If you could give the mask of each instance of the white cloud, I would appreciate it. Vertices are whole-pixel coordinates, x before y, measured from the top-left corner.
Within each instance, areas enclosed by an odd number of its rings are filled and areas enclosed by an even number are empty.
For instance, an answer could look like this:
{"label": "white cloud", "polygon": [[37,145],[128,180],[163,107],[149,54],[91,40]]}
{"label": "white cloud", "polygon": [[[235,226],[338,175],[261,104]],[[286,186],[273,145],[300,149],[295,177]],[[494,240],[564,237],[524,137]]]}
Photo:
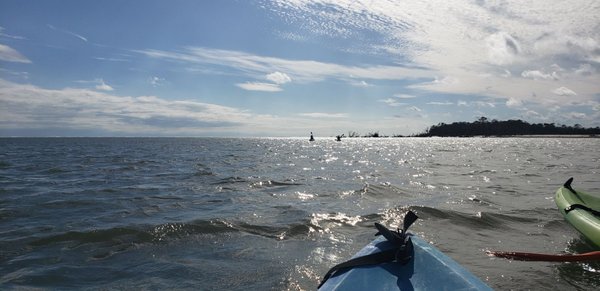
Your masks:
{"label": "white cloud", "polygon": [[560,87],[555,89],[551,92],[553,93],[560,96],[573,96],[577,95],[575,92],[568,88],[564,87]]}
{"label": "white cloud", "polygon": [[280,38],[294,41],[299,42],[306,41],[306,37],[305,36],[290,32],[285,32],[277,31],[276,33]]}
{"label": "white cloud", "polygon": [[587,115],[585,113],[579,112],[571,112],[565,115],[570,119],[581,120],[588,118],[587,117]]}
{"label": "white cloud", "polygon": [[399,101],[401,100],[412,99],[417,97],[415,95],[405,94],[395,94],[394,93],[393,98],[381,99],[377,101],[385,103],[390,106],[395,107],[407,105],[407,103],[401,102]]}
{"label": "white cloud", "polygon": [[483,101],[476,101],[472,102],[475,106],[480,107],[485,107],[494,108],[495,106],[495,104],[491,102]]}
{"label": "white cloud", "polygon": [[235,85],[245,90],[252,91],[277,92],[283,90],[276,84],[267,83],[255,82],[248,82],[244,83],[239,83]]}
{"label": "white cloud", "polygon": [[156,76],[152,76],[149,81],[152,86],[154,87],[158,87],[164,85],[165,80],[166,79],[162,78]]}
{"label": "white cloud", "polygon": [[416,98],[416,96],[415,95],[405,94],[394,94],[394,97],[403,99],[407,99]]}
{"label": "white cloud", "polygon": [[[584,60],[596,55],[594,52],[600,48],[599,44],[594,38],[593,34],[590,34],[584,26],[585,18],[586,13],[581,11],[579,16],[582,21],[581,25],[566,24],[565,22],[563,27],[556,27],[556,31],[547,31],[537,39],[533,45],[532,53],[536,53],[544,57],[564,54],[566,53],[577,59]],[[587,13],[597,13],[592,7]],[[568,32],[569,28],[573,31]]]}
{"label": "white cloud", "polygon": [[404,105],[408,105],[405,103],[398,102],[398,99],[392,98],[389,98],[385,99],[381,99],[377,101],[385,103],[390,106],[395,107]]}
{"label": "white cloud", "polygon": [[540,118],[541,116],[541,114],[533,110],[527,110],[522,114],[525,116],[529,118]]}
{"label": "white cloud", "polygon": [[549,73],[551,74],[544,73],[538,70],[526,70],[521,73],[521,76],[525,78],[530,78],[536,80],[558,80],[559,78],[558,74],[555,72]]}
{"label": "white cloud", "polygon": [[[592,63],[596,66],[600,63],[600,33],[597,15],[600,15],[600,5],[596,0],[567,1],[522,1],[518,0],[494,1],[384,1],[358,0],[277,0],[267,8],[293,24],[300,24],[308,35],[312,29],[328,30],[320,35],[344,40],[365,35],[382,35],[381,39],[371,38],[346,51],[369,54],[376,53],[392,59],[399,59],[415,67],[426,68],[431,74],[420,78],[430,78],[433,74],[453,78],[414,82],[409,88],[449,94],[473,95],[507,100],[516,99],[549,107],[565,101],[583,103],[594,100],[600,92],[600,75],[586,66],[576,70],[581,64]],[[565,87],[577,89],[577,99],[555,98],[536,98],[557,85],[549,83],[560,79]],[[550,71],[528,69],[535,68],[550,68]],[[520,76],[509,72],[523,72]]]}
{"label": "white cloud", "polygon": [[454,103],[452,102],[429,102],[425,104],[429,105],[454,105]]}
{"label": "white cloud", "polygon": [[94,57],[92,58],[98,60],[102,61],[117,62],[130,62],[130,60],[123,58],[114,58],[98,57]]}
{"label": "white cloud", "polygon": [[450,85],[455,84],[460,82],[460,79],[456,77],[450,76],[446,76],[442,78],[441,79],[437,77],[435,79],[432,83],[437,84]]}
{"label": "white cloud", "polygon": [[301,116],[315,118],[347,118],[348,116],[348,114],[344,113],[327,113],[316,112],[312,113],[301,113],[297,115]]}
{"label": "white cloud", "polygon": [[350,84],[351,85],[357,87],[362,87],[364,88],[371,87],[374,85],[367,83],[367,82],[363,80],[364,81],[355,81],[353,80],[349,82]]}
{"label": "white cloud", "polygon": [[267,117],[251,114],[246,111],[229,107],[192,101],[172,101],[152,96],[122,97],[86,89],[67,88],[59,90],[44,89],[36,86],[16,84],[0,79],[0,131],[10,129],[61,128],[66,132],[70,130],[85,130],[112,133],[143,135],[154,134],[165,135],[164,128],[171,129],[168,134],[191,134],[205,130],[219,128],[226,129],[244,124],[252,124],[256,122],[274,122]]}
{"label": "white cloud", "polygon": [[487,37],[485,41],[488,48],[488,55],[490,63],[497,65],[504,65],[511,64],[521,51],[519,43],[515,40],[512,36],[505,32],[497,32]]}
{"label": "white cloud", "polygon": [[522,100],[512,97],[506,101],[506,106],[510,108],[518,108],[523,106],[523,104]]}
{"label": "white cloud", "polygon": [[107,84],[105,82],[102,78],[96,78],[98,79],[90,80],[82,80],[74,81],[77,83],[89,85],[94,85],[94,87],[96,90],[107,91],[112,91],[115,89],[114,88]]}
{"label": "white cloud", "polygon": [[48,24],[48,27],[52,29],[53,30],[68,34],[77,38],[85,42],[88,42],[88,39],[85,37],[81,35],[67,30],[56,28],[55,26]]}
{"label": "white cloud", "polygon": [[105,83],[103,79],[97,79],[98,84],[94,87],[98,90],[107,91],[113,91],[114,89],[112,87]]}
{"label": "white cloud", "polygon": [[155,50],[141,50],[133,51],[154,58],[184,62],[190,64],[207,64],[229,69],[254,77],[258,74],[265,75],[274,72],[284,72],[289,78],[299,82],[312,82],[321,81],[327,78],[348,79],[348,78],[359,79],[396,80],[423,78],[431,78],[431,72],[427,69],[398,66],[346,66],[332,63],[328,63],[309,60],[292,60],[254,55],[237,51],[222,50],[197,47],[188,47],[185,52],[174,52]]}
{"label": "white cloud", "polygon": [[14,76],[15,77],[23,79],[29,79],[29,74],[28,72],[20,71],[13,71],[2,68],[0,68],[0,72],[3,73]]}
{"label": "white cloud", "polygon": [[1,27],[0,28],[0,37],[5,37],[19,40],[23,40],[26,39],[25,37],[17,36],[4,33],[5,28]]}
{"label": "white cloud", "polygon": [[292,81],[292,80],[289,75],[286,74],[281,72],[273,72],[275,73],[268,74],[266,77],[266,79],[274,83],[279,85],[287,83]]}
{"label": "white cloud", "polygon": [[14,49],[8,46],[0,44],[0,60],[4,61],[22,63],[31,63],[31,61],[20,53]]}
{"label": "white cloud", "polygon": [[471,107],[486,108],[495,108],[496,106],[496,104],[492,102],[488,101],[477,100],[475,101],[468,101],[460,100],[457,102],[457,106]]}

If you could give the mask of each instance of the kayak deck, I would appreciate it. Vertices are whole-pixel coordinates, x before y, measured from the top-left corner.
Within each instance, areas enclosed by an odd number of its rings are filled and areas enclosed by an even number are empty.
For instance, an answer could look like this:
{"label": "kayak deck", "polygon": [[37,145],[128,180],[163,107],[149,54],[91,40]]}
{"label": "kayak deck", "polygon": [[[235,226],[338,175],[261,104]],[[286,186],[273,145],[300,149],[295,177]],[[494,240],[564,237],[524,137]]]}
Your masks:
{"label": "kayak deck", "polygon": [[[570,189],[564,186],[558,189],[556,193],[555,202],[560,212],[566,220],[586,238],[598,247],[600,247],[600,217],[596,216],[589,210],[572,207],[574,205],[582,205],[590,209],[600,210],[600,196],[594,195],[577,190],[573,193]],[[567,210],[570,207],[574,209]]]}
{"label": "kayak deck", "polygon": [[[493,290],[459,264],[428,243],[416,236],[410,235],[414,248],[414,253],[411,259],[405,265],[395,262],[391,262],[374,265],[356,267],[343,271],[328,279],[319,290],[437,290]],[[383,237],[379,237],[359,251],[354,257],[358,257],[390,249],[395,247]]]}

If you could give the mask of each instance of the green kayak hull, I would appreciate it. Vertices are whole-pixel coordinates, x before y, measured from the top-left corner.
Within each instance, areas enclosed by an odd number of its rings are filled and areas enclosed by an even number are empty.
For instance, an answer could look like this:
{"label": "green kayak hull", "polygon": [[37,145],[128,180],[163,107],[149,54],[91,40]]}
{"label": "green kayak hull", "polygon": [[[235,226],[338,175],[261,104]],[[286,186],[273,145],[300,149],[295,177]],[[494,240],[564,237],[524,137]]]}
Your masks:
{"label": "green kayak hull", "polygon": [[575,190],[576,194],[564,186],[557,190],[555,200],[557,206],[560,212],[566,220],[586,238],[597,247],[600,247],[600,218],[588,210],[580,208],[574,208],[568,212],[566,209],[574,205],[582,205],[588,208],[598,210],[600,209],[600,196],[589,194],[579,190]]}

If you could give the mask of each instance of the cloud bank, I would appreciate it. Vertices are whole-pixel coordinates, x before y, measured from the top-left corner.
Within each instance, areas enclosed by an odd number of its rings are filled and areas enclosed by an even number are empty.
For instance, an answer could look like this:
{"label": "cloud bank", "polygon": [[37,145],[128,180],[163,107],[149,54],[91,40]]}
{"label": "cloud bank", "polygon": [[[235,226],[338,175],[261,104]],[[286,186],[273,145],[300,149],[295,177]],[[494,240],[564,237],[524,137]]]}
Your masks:
{"label": "cloud bank", "polygon": [[[391,57],[401,63],[421,68],[430,72],[427,76],[437,81],[416,82],[409,88],[431,93],[467,95],[493,98],[513,104],[515,99],[551,108],[559,104],[580,105],[595,101],[600,94],[600,76],[597,72],[600,67],[600,7],[599,1],[526,1],[510,0],[498,2],[486,1],[381,1],[357,0],[276,0],[268,8],[291,24],[303,27],[307,36],[326,37],[341,39],[362,38],[361,46],[366,47],[365,51]],[[564,87],[578,94],[565,94],[564,90],[553,90]],[[367,38],[373,34],[384,36],[380,38]],[[361,36],[360,31],[369,32]]]}
{"label": "cloud bank", "polygon": [[66,88],[59,90],[44,89],[36,86],[13,83],[0,79],[0,131],[9,131],[17,128],[34,130],[39,129],[49,129],[51,133],[55,129],[64,129],[63,134],[68,135],[70,130],[77,131],[87,130],[102,135],[189,135],[223,131],[227,131],[242,124],[253,124],[253,118],[260,121],[263,116],[255,115],[240,109],[212,104],[190,101],[171,101],[152,96],[125,97],[112,95],[87,89]]}
{"label": "cloud bank", "polygon": [[165,60],[184,62],[190,65],[197,64],[212,65],[225,70],[233,70],[258,79],[264,78],[278,85],[287,83],[293,80],[302,83],[322,81],[329,78],[344,79],[355,79],[360,81],[364,79],[395,80],[426,78],[431,77],[431,72],[425,69],[397,66],[348,66],[310,60],[294,60],[255,55],[238,51],[214,49],[199,47],[189,47],[182,51],[168,51],[148,49],[134,51],[149,57]]}
{"label": "cloud bank", "polygon": [[[324,113],[318,112],[298,114],[294,116],[278,116],[254,113],[245,109],[187,100],[169,100],[153,96],[116,96],[106,92],[80,88],[46,89],[27,84],[19,84],[0,79],[0,135],[5,136],[15,135],[26,136],[204,136],[264,136],[270,133],[278,133],[283,136],[305,136],[309,129],[320,135],[334,134],[350,129],[364,131],[376,129],[395,132],[399,119],[366,120],[357,128],[355,121],[349,119],[347,113]],[[403,124],[410,125],[410,130],[420,130],[421,124],[407,118]],[[285,129],[280,128],[285,123]]]}

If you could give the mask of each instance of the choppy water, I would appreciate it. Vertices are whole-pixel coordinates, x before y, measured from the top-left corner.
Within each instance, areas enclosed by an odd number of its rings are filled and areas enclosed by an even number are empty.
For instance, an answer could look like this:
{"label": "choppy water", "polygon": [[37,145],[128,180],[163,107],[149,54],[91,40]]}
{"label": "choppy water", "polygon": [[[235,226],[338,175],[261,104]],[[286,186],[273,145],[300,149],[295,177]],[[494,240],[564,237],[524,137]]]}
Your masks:
{"label": "choppy water", "polygon": [[311,143],[304,139],[64,138],[0,139],[0,289],[41,288],[155,289],[238,290],[312,290],[329,267],[349,257],[372,239],[374,221],[395,227],[409,208],[422,218],[411,228],[496,289],[598,289],[600,285],[600,264],[517,262],[487,257],[484,250],[506,250],[552,253],[590,251],[591,247],[560,217],[553,200],[554,192],[569,177],[575,177],[574,187],[600,194],[600,139],[492,138],[456,139],[427,138],[318,140]]}

